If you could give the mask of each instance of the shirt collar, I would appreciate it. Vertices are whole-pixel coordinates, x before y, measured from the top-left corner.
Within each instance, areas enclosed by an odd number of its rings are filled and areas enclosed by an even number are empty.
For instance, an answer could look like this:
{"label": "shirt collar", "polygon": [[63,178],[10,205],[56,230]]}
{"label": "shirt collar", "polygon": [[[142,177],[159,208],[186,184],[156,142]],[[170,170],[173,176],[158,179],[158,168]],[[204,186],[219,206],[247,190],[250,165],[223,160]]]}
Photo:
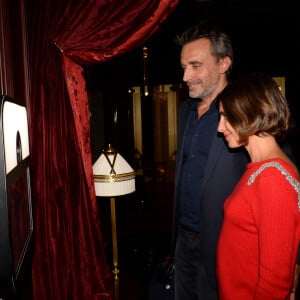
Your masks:
{"label": "shirt collar", "polygon": [[[192,111],[196,111],[199,103],[200,102],[199,99],[192,98],[188,98],[188,100],[187,100],[190,106]],[[210,106],[209,111],[213,111],[217,110],[218,112],[218,107],[216,99],[214,100],[213,101]]]}

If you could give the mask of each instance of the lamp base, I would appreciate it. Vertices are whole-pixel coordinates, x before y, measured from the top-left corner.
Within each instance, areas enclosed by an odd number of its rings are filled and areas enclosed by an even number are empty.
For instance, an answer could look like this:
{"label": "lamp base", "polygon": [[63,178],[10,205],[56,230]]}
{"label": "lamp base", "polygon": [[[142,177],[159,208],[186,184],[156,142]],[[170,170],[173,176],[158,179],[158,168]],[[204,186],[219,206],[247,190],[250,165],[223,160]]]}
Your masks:
{"label": "lamp base", "polygon": [[119,279],[118,275],[120,271],[119,272],[118,263],[118,255],[117,238],[116,219],[116,217],[115,198],[111,196],[110,200],[111,210],[111,218],[112,236],[113,256],[113,268],[112,272],[114,275],[114,284],[115,300],[119,300]]}
{"label": "lamp base", "polygon": [[119,269],[116,268],[112,270],[112,272],[114,275],[114,294],[115,298],[113,299],[118,300],[119,300],[119,279],[118,275],[119,273]]}

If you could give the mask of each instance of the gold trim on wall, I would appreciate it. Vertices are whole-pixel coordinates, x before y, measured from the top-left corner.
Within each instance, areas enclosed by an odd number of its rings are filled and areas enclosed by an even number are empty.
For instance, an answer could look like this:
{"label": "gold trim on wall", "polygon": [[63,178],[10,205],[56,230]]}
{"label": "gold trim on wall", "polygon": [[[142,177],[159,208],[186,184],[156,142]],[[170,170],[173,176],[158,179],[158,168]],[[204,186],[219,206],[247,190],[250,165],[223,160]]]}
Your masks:
{"label": "gold trim on wall", "polygon": [[282,92],[283,96],[285,96],[285,77],[273,77],[273,78],[277,83],[281,92]]}

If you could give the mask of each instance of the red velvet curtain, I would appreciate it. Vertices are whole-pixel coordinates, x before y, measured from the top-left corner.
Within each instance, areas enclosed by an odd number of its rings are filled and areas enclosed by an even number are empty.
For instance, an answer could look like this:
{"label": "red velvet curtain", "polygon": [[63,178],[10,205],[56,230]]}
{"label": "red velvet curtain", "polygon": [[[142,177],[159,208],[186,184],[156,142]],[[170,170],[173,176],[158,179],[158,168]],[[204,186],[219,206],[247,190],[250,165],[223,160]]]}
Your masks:
{"label": "red velvet curtain", "polygon": [[78,1],[60,0],[27,0],[31,86],[29,108],[32,169],[32,184],[35,240],[32,267],[33,298],[37,300],[92,299],[112,299],[112,284],[111,269],[106,260],[93,182],[88,104],[82,65],[105,61],[141,45],[161,24],[180,0],[129,0],[125,1],[93,0]]}

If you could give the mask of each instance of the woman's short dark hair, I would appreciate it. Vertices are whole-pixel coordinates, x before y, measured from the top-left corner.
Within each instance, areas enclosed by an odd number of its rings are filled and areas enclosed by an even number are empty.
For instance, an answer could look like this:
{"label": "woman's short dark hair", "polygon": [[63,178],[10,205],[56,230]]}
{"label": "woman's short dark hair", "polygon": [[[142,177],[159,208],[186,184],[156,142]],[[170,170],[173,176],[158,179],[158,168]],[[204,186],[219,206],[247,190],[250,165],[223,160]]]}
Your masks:
{"label": "woman's short dark hair", "polygon": [[290,111],[287,101],[281,92],[279,86],[271,76],[263,73],[252,73],[242,75],[227,85],[223,91],[219,94],[218,99],[222,104],[225,117],[231,125],[237,132],[240,138],[240,143],[247,144],[249,136],[254,135],[260,135],[269,134],[275,137],[279,142],[286,136],[290,123]]}

